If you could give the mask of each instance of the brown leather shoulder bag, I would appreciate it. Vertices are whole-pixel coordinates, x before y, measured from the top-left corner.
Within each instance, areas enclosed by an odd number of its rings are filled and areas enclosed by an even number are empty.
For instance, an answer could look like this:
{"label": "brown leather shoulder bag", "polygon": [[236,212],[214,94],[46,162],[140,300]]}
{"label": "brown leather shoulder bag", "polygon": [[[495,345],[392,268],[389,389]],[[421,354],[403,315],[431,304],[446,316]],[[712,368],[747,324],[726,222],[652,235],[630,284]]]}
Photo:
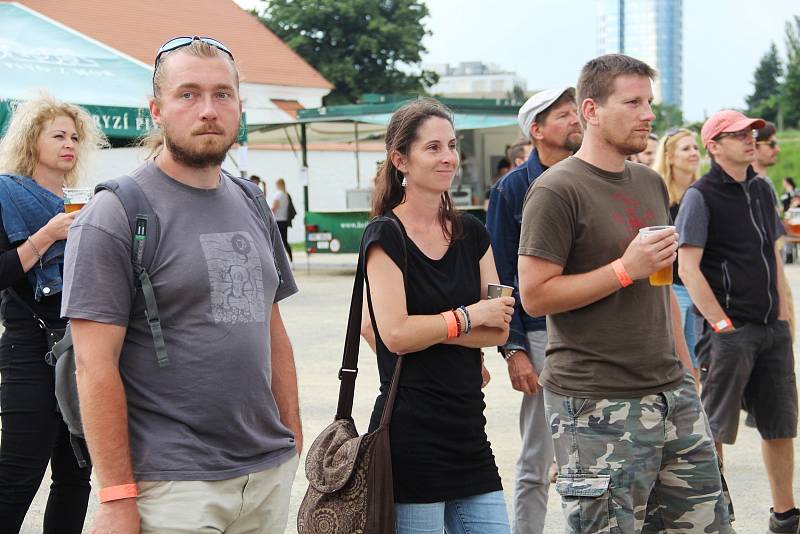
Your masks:
{"label": "brown leather shoulder bag", "polygon": [[[337,412],[334,422],[324,429],[312,444],[307,455],[305,467],[309,485],[298,512],[297,529],[299,534],[395,534],[394,500],[389,432],[389,424],[396,396],[403,358],[398,357],[378,428],[364,435],[359,435],[352,418],[352,414],[359,347],[359,338],[362,310],[366,251],[362,240],[350,309],[342,366],[339,372],[340,386]],[[397,221],[387,217],[376,217],[370,224],[380,221],[390,221],[400,234],[404,257],[403,275],[406,280],[407,255],[403,233]]]}

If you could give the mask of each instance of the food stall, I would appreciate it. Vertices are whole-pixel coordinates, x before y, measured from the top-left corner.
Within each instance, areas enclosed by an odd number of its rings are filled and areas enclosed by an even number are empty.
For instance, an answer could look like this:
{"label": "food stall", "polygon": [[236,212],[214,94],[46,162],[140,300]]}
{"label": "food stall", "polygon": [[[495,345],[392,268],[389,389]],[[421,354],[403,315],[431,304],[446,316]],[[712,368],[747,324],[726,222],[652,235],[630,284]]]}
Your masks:
{"label": "food stall", "polygon": [[[353,253],[358,251],[363,231],[369,219],[369,203],[373,176],[362,177],[359,164],[359,143],[381,141],[393,111],[415,97],[380,95],[365,95],[360,104],[336,106],[299,110],[295,123],[249,126],[251,138],[259,132],[274,132],[280,129],[293,130],[301,156],[301,169],[298,175],[303,187],[305,246],[307,253]],[[452,109],[462,160],[451,191],[455,203],[460,210],[467,211],[484,220],[483,200],[497,161],[504,156],[505,147],[513,142],[518,135],[517,116],[518,107],[504,100],[440,98],[440,101]],[[309,203],[309,187],[325,187],[313,182],[314,169],[308,166],[309,134],[314,134],[314,126],[326,124],[326,134],[338,133],[338,140],[348,136],[352,141],[355,157],[355,189],[343,191],[327,191],[326,194],[343,195],[347,200],[345,209],[317,209]],[[285,139],[292,139],[287,133]]]}

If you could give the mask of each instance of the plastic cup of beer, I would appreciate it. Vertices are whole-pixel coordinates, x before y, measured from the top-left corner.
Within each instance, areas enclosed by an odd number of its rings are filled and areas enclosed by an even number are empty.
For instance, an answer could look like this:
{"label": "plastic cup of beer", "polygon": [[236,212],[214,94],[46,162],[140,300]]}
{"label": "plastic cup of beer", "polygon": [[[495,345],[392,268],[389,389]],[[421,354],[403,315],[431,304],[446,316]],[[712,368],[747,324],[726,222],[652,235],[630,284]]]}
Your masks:
{"label": "plastic cup of beer", "polygon": [[490,283],[488,286],[487,298],[490,299],[502,297],[507,296],[512,296],[513,292],[513,287],[501,284],[497,284]]}
{"label": "plastic cup of beer", "polygon": [[[651,286],[667,286],[672,284],[673,280],[673,263],[670,263],[668,266],[661,269],[650,275],[649,280]],[[640,238],[644,238],[646,239],[649,234],[669,229],[675,230],[675,226],[667,225],[662,225],[658,226],[651,226],[639,229]]]}
{"label": "plastic cup of beer", "polygon": [[63,188],[64,197],[65,213],[71,213],[79,210],[91,199],[92,193],[92,188]]}

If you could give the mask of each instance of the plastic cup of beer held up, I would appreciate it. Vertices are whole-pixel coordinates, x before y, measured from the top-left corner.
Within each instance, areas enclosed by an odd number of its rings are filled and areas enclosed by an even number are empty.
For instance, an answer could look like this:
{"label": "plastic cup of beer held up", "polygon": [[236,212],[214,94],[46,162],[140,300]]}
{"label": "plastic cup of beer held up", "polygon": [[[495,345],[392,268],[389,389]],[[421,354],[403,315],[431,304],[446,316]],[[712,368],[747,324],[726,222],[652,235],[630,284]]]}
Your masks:
{"label": "plastic cup of beer held up", "polygon": [[[662,268],[649,276],[650,285],[655,287],[672,285],[673,279],[673,263],[671,263],[666,267]],[[646,239],[649,234],[669,229],[675,230],[675,226],[667,225],[662,225],[658,226],[650,226],[639,229],[640,239]]]}
{"label": "plastic cup of beer held up", "polygon": [[513,293],[513,287],[501,284],[497,284],[490,283],[488,286],[487,298],[490,299],[502,297],[506,296],[510,297]]}
{"label": "plastic cup of beer held up", "polygon": [[65,213],[71,213],[79,210],[91,199],[93,190],[92,188],[63,188],[64,197]]}

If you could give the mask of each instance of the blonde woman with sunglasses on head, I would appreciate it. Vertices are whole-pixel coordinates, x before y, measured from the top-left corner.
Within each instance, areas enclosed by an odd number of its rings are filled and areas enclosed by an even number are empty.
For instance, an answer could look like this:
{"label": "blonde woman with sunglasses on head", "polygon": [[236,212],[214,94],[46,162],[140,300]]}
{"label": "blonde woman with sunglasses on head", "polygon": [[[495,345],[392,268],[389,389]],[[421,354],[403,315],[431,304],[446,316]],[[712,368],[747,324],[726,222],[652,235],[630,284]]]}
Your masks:
{"label": "blonde woman with sunglasses on head", "polygon": [[[670,129],[659,142],[652,168],[661,175],[665,182],[669,196],[671,221],[674,221],[677,217],[681,201],[686,190],[699,179],[700,155],[695,134],[687,129]],[[697,368],[697,362],[695,353],[696,333],[695,323],[697,316],[694,312],[692,303],[687,291],[678,275],[678,265],[676,260],[673,266],[673,288],[678,299],[685,337],[693,365]]]}

